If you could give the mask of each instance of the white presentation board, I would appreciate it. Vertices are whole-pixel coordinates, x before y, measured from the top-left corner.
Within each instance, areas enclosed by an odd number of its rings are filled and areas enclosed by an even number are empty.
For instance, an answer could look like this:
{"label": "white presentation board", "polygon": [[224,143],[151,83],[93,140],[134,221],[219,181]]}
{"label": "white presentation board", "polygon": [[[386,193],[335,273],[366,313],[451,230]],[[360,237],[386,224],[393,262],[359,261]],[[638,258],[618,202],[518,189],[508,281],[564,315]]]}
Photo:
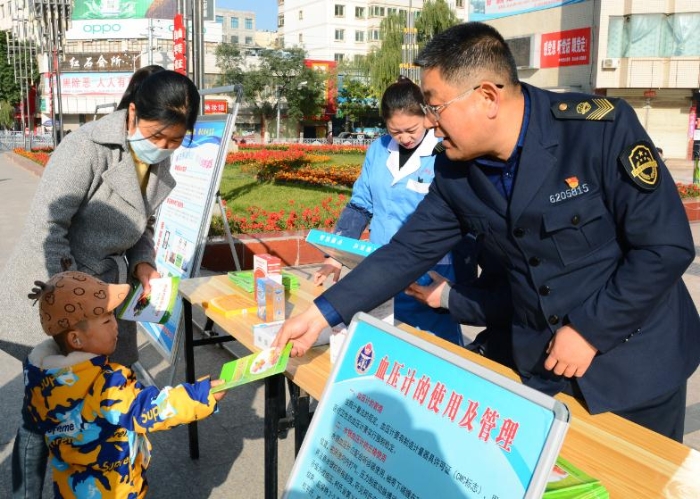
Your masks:
{"label": "white presentation board", "polygon": [[321,497],[330,499],[350,497],[415,498],[455,498],[492,499],[541,498],[567,429],[570,416],[565,404],[366,314],[360,313],[352,321],[338,361],[334,366],[285,489],[284,497],[290,499]]}

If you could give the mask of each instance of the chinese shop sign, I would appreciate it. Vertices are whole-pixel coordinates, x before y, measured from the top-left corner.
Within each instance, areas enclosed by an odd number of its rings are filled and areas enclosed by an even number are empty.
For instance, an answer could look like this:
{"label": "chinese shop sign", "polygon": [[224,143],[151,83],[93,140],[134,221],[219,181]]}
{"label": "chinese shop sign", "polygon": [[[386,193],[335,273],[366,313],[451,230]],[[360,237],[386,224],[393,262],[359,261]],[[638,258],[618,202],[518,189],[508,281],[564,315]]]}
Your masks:
{"label": "chinese shop sign", "polygon": [[590,27],[551,33],[546,33],[541,35],[541,47],[540,68],[547,68],[578,65],[587,65],[590,61],[590,53],[591,31]]}

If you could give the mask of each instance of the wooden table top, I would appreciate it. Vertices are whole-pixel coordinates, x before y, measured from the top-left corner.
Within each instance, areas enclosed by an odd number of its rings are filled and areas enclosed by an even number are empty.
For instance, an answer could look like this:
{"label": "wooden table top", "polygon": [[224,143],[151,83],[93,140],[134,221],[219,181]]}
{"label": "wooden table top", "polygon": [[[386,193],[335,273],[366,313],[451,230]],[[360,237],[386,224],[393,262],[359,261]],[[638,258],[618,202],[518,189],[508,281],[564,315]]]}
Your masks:
{"label": "wooden table top", "polygon": [[[610,413],[591,416],[580,402],[568,395],[560,394],[555,396],[570,408],[572,418],[560,455],[591,475],[601,480],[612,498],[700,498],[700,453],[692,449]],[[303,358],[291,358],[285,374],[297,385],[315,399],[320,400],[331,369],[328,345],[311,349]],[[179,291],[184,298],[194,305],[202,307],[214,297],[236,293],[251,295],[231,284],[226,275],[210,277],[194,278],[181,281]],[[255,314],[239,315],[228,318],[209,309],[204,312],[222,329],[251,351],[259,350],[253,343],[252,326],[260,321]],[[399,326],[407,331],[452,352],[517,381],[518,377],[512,370],[441,339],[408,326]],[[287,317],[301,313],[323,289],[300,278],[300,288],[287,294]]]}

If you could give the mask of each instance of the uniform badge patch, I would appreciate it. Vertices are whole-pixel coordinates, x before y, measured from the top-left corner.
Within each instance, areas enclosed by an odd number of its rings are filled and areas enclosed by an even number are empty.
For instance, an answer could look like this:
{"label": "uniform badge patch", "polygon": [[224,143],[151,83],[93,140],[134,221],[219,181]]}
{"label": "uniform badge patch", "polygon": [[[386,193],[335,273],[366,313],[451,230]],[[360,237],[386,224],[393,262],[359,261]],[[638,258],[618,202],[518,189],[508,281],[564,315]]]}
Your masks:
{"label": "uniform badge patch", "polygon": [[659,161],[655,153],[655,147],[646,141],[639,141],[625,149],[620,155],[619,159],[624,169],[636,185],[642,189],[648,191],[652,191],[656,189],[660,182],[659,165]]}
{"label": "uniform badge patch", "polygon": [[579,184],[578,178],[576,176],[572,176],[565,179],[566,184],[572,189],[575,189]]}
{"label": "uniform badge patch", "polygon": [[562,101],[552,104],[551,109],[554,117],[558,119],[573,120],[613,121],[615,116],[615,107],[613,102],[606,98],[591,98],[580,101]]}

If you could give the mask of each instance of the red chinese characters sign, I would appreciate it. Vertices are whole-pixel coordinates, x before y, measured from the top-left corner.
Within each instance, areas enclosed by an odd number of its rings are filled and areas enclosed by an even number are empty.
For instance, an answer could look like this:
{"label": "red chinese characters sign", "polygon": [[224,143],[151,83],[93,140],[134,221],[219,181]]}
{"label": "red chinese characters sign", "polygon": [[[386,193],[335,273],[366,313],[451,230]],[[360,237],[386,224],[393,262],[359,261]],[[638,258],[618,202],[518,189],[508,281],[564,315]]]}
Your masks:
{"label": "red chinese characters sign", "polygon": [[204,110],[204,115],[213,114],[224,114],[228,112],[228,102],[224,99],[205,99]]}
{"label": "red chinese characters sign", "polygon": [[174,18],[173,33],[173,39],[174,71],[187,76],[187,67],[186,56],[187,52],[186,47],[186,28],[184,24],[182,14],[176,14]]}
{"label": "red chinese characters sign", "polygon": [[558,32],[541,34],[541,45],[540,68],[547,68],[578,65],[586,65],[590,63],[590,53],[591,31],[590,27],[576,29]]}

